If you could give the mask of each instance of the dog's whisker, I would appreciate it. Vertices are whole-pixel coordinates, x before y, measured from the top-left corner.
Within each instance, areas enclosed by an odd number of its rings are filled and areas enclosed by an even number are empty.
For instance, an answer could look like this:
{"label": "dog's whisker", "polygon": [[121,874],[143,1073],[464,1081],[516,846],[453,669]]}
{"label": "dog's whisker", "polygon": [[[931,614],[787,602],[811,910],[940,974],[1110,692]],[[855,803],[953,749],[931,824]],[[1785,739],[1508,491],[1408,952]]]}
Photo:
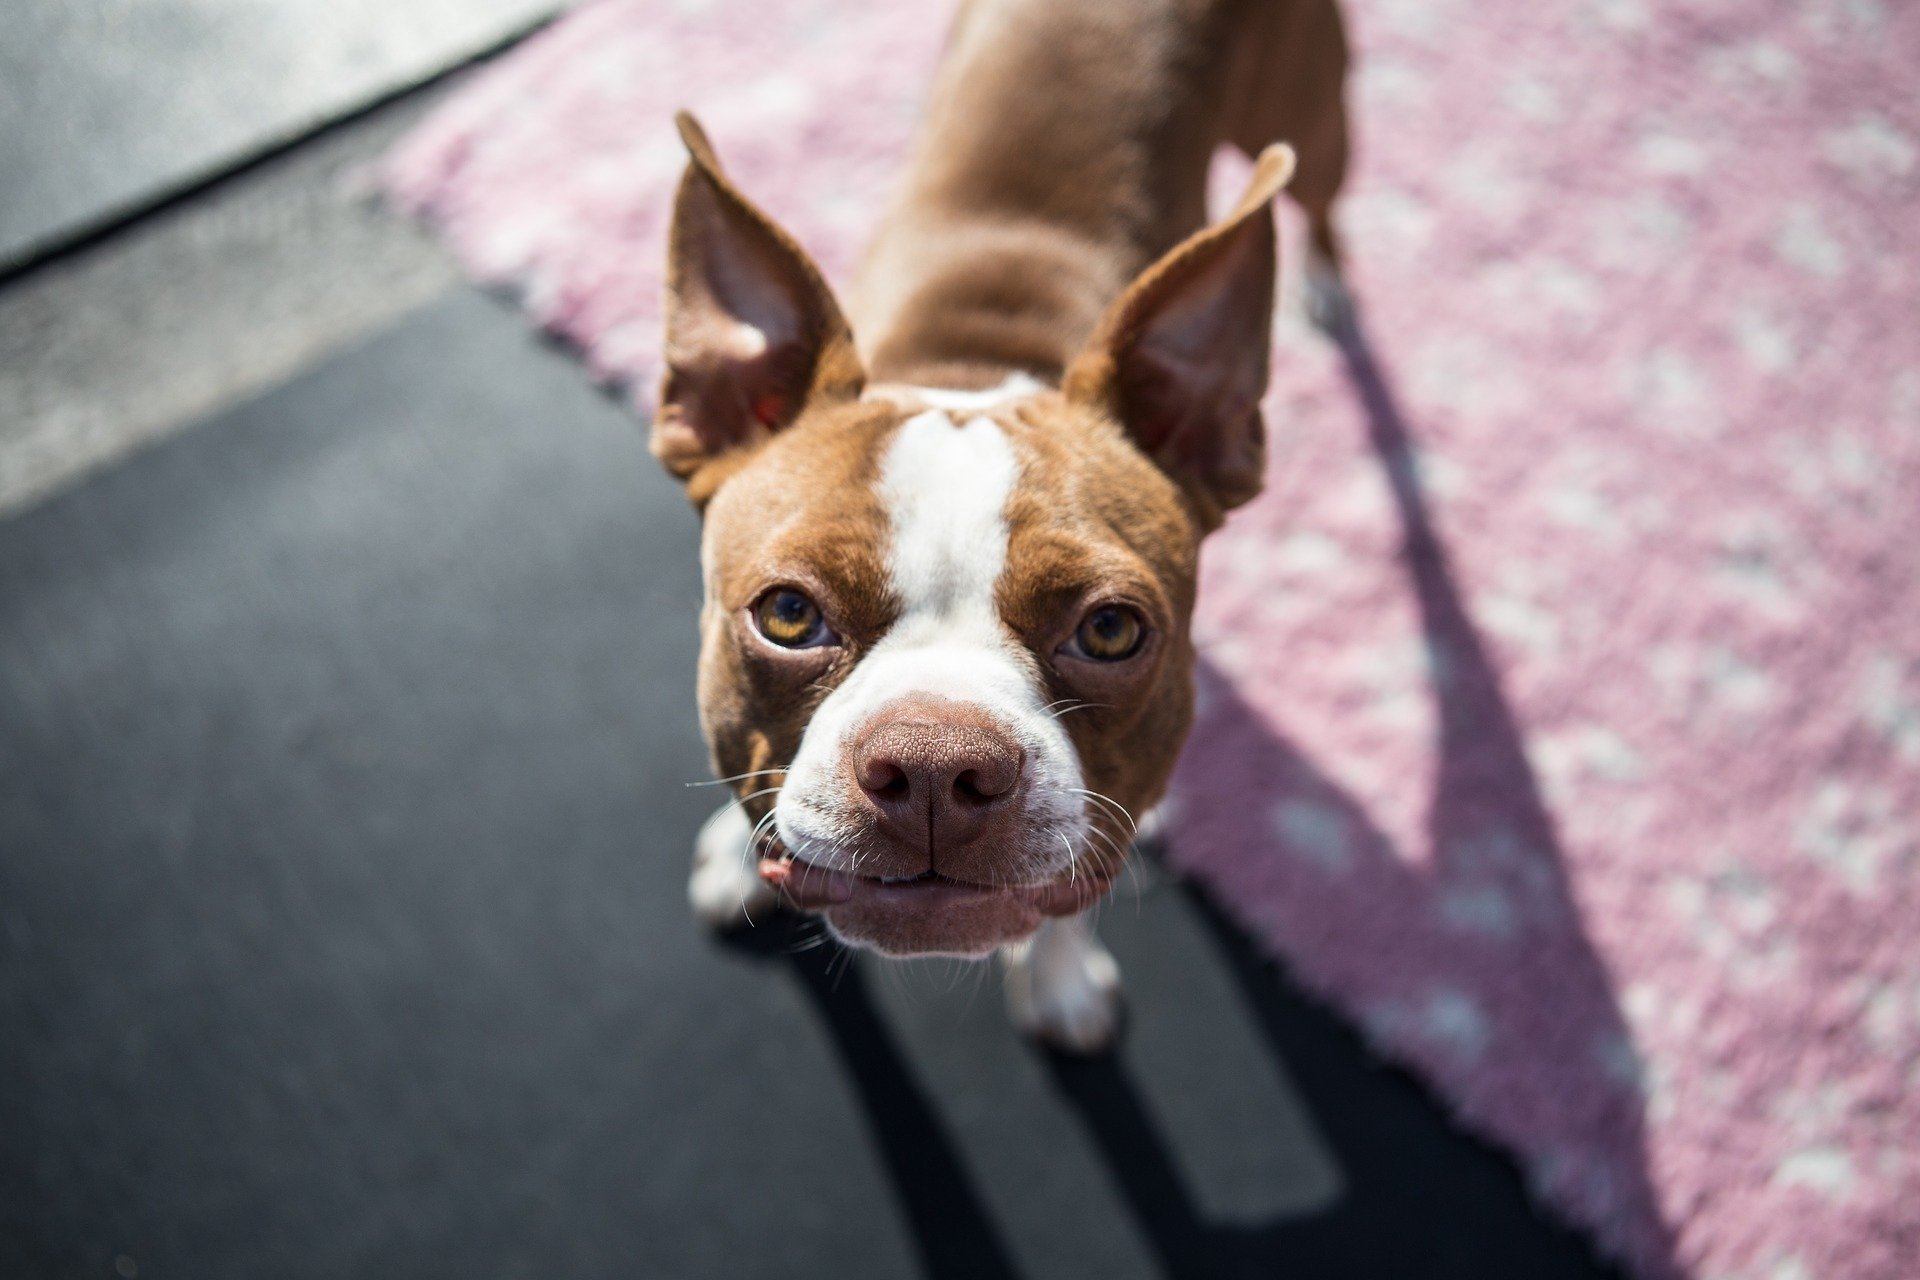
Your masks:
{"label": "dog's whisker", "polygon": [[[855,952],[847,947],[828,965],[828,975],[834,991],[838,992],[840,984],[855,962]],[[837,963],[839,972],[834,972]]]}
{"label": "dog's whisker", "polygon": [[977,1001],[984,984],[989,965],[985,963],[977,963],[970,966],[973,972],[973,980],[961,1013],[963,1019],[970,1014]]}
{"label": "dog's whisker", "polygon": [[1130,852],[1132,845],[1124,832],[1103,824],[1090,824],[1088,829],[1091,836],[1097,838],[1102,848],[1116,861],[1124,860]]}
{"label": "dog's whisker", "polygon": [[787,950],[788,955],[799,955],[817,949],[825,944],[828,940],[824,932],[816,932],[796,940]]}
{"label": "dog's whisker", "polygon": [[1145,893],[1145,889],[1138,872],[1134,859],[1128,858],[1124,864],[1124,874],[1136,906],[1137,911]]}
{"label": "dog's whisker", "polygon": [[1097,791],[1085,788],[1068,788],[1069,793],[1080,795],[1112,809],[1125,819],[1132,831],[1137,834],[1138,825],[1129,810],[1111,797]]}
{"label": "dog's whisker", "polygon": [[756,856],[761,852],[761,840],[766,829],[776,821],[777,809],[770,808],[751,828],[748,836],[747,855],[751,857]]}
{"label": "dog's whisker", "polygon": [[784,773],[788,770],[784,767],[764,769],[714,779],[685,782],[681,785],[689,788],[725,785],[758,777]]}
{"label": "dog's whisker", "polygon": [[1101,849],[1118,861],[1123,860],[1125,856],[1124,845],[1113,833],[1096,828],[1088,828],[1088,838],[1090,842],[1097,840]]}

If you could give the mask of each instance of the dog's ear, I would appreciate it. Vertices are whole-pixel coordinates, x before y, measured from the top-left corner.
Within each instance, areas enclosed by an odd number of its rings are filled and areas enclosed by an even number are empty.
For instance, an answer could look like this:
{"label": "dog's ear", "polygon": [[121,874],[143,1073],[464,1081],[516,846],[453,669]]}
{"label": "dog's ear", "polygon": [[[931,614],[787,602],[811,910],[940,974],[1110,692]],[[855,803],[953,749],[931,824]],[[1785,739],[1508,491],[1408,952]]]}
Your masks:
{"label": "dog's ear", "polygon": [[1293,173],[1294,153],[1282,144],[1261,153],[1245,195],[1224,220],[1191,236],[1142,273],[1109,309],[1087,345],[1069,366],[1062,387],[1069,399],[1094,407],[1118,419],[1139,447],[1188,492],[1204,527],[1217,527],[1225,511],[1254,497],[1261,488],[1265,448],[1260,403],[1267,387],[1277,253],[1271,203]]}
{"label": "dog's ear", "polygon": [[849,327],[815,264],[795,241],[745,198],[727,178],[703,130],[683,111],[675,120],[691,158],[678,187],[669,243],[665,298],[665,375],[651,440],[652,451],[669,471],[687,482],[695,501],[704,501],[714,484],[695,479],[706,463],[747,446],[790,424],[811,400],[858,397],[865,379]]}

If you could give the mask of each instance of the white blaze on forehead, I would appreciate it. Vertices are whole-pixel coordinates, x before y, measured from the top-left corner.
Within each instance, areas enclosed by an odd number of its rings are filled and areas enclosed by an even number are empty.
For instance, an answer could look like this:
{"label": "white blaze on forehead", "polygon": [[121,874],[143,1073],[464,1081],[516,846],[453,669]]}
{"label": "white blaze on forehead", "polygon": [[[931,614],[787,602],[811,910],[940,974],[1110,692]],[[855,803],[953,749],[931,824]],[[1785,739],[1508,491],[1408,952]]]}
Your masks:
{"label": "white blaze on forehead", "polygon": [[1009,532],[1004,509],[1018,477],[1018,462],[1003,430],[990,418],[978,417],[958,428],[944,411],[929,410],[902,424],[884,459],[878,490],[889,515],[891,538],[888,560],[891,585],[903,608],[897,628],[940,619],[954,623],[995,628],[994,590],[1005,561]]}
{"label": "white blaze on forehead", "polygon": [[1004,429],[988,416],[974,417],[958,425],[946,410],[930,409],[904,421],[886,450],[876,488],[889,518],[886,564],[900,612],[893,625],[817,710],[804,733],[775,810],[778,833],[792,853],[823,866],[852,866],[840,843],[856,836],[864,815],[849,800],[845,751],[859,729],[896,699],[921,693],[961,700],[983,708],[1020,742],[1027,754],[1030,784],[1025,794],[1031,848],[1007,851],[1010,874],[1044,878],[1064,871],[1085,821],[1075,788],[1082,786],[1078,758],[1059,720],[1048,715],[1045,696],[1020,643],[999,617],[995,595],[1006,561],[1009,536],[1006,507],[1020,476],[1020,461]]}

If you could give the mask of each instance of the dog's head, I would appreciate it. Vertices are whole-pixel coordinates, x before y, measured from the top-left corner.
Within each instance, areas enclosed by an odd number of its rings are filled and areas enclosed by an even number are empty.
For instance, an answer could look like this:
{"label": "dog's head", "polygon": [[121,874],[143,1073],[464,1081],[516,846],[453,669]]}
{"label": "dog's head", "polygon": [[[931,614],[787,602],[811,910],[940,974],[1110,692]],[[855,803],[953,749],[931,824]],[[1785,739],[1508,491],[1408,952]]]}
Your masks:
{"label": "dog's head", "polygon": [[1277,147],[1261,158],[1248,194],[1228,218],[1176,247],[1123,292],[1054,391],[1020,377],[991,392],[869,386],[853,336],[820,272],[795,242],[736,191],[696,126],[681,118],[691,160],[679,190],[669,252],[666,373],[652,449],[704,512],[700,708],[714,763],[776,844],[762,869],[848,940],[892,954],[981,954],[1100,897],[1125,858],[1131,821],[1159,799],[1191,720],[1193,654],[1189,637],[1199,538],[1259,488],[1275,249],[1270,203],[1291,170],[1291,153]]}

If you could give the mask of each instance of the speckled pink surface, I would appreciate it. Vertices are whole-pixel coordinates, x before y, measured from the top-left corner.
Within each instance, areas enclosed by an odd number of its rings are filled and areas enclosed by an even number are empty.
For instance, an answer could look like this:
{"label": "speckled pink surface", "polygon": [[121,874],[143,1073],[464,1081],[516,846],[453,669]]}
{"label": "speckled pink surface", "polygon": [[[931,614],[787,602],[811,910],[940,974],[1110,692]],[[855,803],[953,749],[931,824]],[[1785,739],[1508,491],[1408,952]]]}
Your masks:
{"label": "speckled pink surface", "polygon": [[[1360,156],[1345,215],[1368,338],[1343,352],[1284,317],[1276,356],[1270,489],[1209,547],[1201,619],[1203,710],[1172,799],[1177,861],[1213,886],[1304,982],[1356,1017],[1382,1052],[1427,1077],[1471,1127],[1518,1154],[1540,1196],[1643,1276],[1735,1280],[1903,1280],[1920,1273],[1920,93],[1920,7],[1869,0],[1609,0],[1551,7],[1526,0],[1353,0]],[[477,277],[516,284],[540,321],[581,345],[597,375],[632,380],[644,408],[655,369],[662,235],[680,154],[668,114],[693,106],[738,176],[837,273],[851,264],[909,136],[944,18],[930,5],[602,0],[529,43],[444,107],[389,163],[390,190],[440,227]]]}

